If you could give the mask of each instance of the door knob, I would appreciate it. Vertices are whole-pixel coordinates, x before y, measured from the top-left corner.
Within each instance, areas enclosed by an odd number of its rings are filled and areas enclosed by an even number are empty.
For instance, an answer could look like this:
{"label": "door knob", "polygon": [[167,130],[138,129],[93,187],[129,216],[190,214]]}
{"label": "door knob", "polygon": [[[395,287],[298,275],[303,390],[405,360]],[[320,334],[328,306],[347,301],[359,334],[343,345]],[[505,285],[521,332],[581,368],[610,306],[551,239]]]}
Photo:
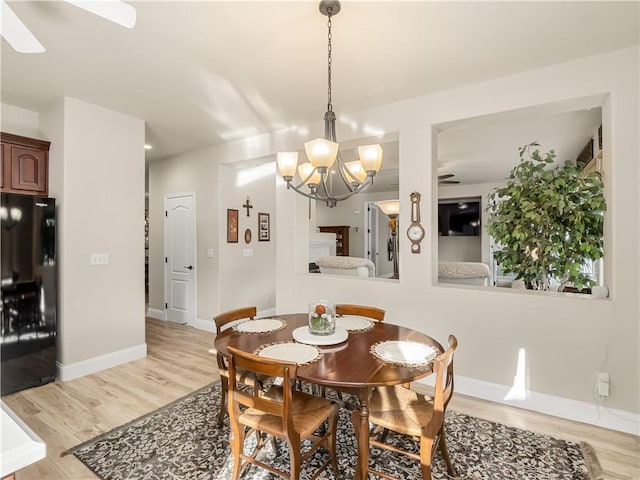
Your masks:
{"label": "door knob", "polygon": [[191,265],[187,266],[182,267],[190,270],[194,269],[193,268],[193,266]]}

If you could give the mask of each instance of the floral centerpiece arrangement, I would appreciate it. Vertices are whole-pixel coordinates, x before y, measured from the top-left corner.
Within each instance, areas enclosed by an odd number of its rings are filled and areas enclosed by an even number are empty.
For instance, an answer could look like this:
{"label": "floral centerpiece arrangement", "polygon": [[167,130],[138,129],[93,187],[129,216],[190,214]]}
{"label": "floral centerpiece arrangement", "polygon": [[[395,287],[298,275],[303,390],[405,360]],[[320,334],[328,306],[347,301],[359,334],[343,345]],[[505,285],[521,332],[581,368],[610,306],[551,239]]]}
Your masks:
{"label": "floral centerpiece arrangement", "polygon": [[334,305],[326,301],[322,300],[318,302],[309,303],[309,330],[311,334],[318,335],[330,335],[335,333],[335,309]]}

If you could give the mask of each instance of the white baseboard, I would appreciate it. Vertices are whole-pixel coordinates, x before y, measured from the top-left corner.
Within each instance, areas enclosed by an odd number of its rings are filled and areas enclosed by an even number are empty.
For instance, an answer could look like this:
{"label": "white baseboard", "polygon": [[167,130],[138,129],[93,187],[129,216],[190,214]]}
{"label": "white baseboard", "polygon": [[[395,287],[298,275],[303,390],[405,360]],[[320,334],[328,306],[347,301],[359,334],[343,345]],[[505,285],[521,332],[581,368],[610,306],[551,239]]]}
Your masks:
{"label": "white baseboard", "polygon": [[213,319],[205,320],[196,318],[193,327],[197,329],[215,333],[216,330],[215,325]]}
{"label": "white baseboard", "polygon": [[[215,325],[213,319],[207,320],[200,319],[196,318],[193,326],[194,328],[215,333]],[[274,307],[273,308],[264,310],[256,312],[258,317],[264,317],[277,314]]]}
{"label": "white baseboard", "polygon": [[155,309],[153,308],[148,308],[147,312],[147,316],[160,320],[167,320],[166,315],[166,310]]}
{"label": "white baseboard", "polygon": [[[608,408],[603,406],[546,394],[529,391],[523,392],[524,400],[505,400],[512,387],[455,375],[455,389],[457,393],[529,410],[566,419],[585,423],[640,436],[640,415],[630,412]],[[421,383],[432,386],[435,378],[431,376],[419,381]]]}
{"label": "white baseboard", "polygon": [[146,357],[147,351],[147,345],[144,343],[139,345],[110,353],[75,363],[66,365],[56,362],[57,378],[64,382],[72,380],[116,366]]}

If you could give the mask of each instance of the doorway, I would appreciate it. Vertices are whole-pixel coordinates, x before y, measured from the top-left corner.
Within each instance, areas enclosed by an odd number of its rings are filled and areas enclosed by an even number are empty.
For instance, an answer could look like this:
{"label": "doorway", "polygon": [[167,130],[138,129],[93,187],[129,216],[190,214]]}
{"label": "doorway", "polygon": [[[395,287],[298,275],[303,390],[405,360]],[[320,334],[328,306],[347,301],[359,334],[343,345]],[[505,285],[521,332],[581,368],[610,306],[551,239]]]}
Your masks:
{"label": "doorway", "polygon": [[165,300],[166,318],[171,321],[192,326],[195,324],[196,284],[196,249],[195,226],[196,213],[195,208],[196,202],[195,193],[190,192],[186,193],[169,194],[164,197],[165,215],[164,229],[165,237]]}

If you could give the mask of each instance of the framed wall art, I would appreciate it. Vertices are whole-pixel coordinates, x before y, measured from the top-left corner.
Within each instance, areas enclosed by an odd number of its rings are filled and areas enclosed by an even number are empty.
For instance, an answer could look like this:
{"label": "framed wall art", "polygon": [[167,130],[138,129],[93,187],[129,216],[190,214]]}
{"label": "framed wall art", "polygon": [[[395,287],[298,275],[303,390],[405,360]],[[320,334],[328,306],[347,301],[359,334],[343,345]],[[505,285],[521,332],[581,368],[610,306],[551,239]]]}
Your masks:
{"label": "framed wall art", "polygon": [[227,209],[227,243],[238,243],[238,210],[234,209]]}
{"label": "framed wall art", "polygon": [[270,241],[270,215],[267,213],[262,213],[258,212],[258,241]]}

